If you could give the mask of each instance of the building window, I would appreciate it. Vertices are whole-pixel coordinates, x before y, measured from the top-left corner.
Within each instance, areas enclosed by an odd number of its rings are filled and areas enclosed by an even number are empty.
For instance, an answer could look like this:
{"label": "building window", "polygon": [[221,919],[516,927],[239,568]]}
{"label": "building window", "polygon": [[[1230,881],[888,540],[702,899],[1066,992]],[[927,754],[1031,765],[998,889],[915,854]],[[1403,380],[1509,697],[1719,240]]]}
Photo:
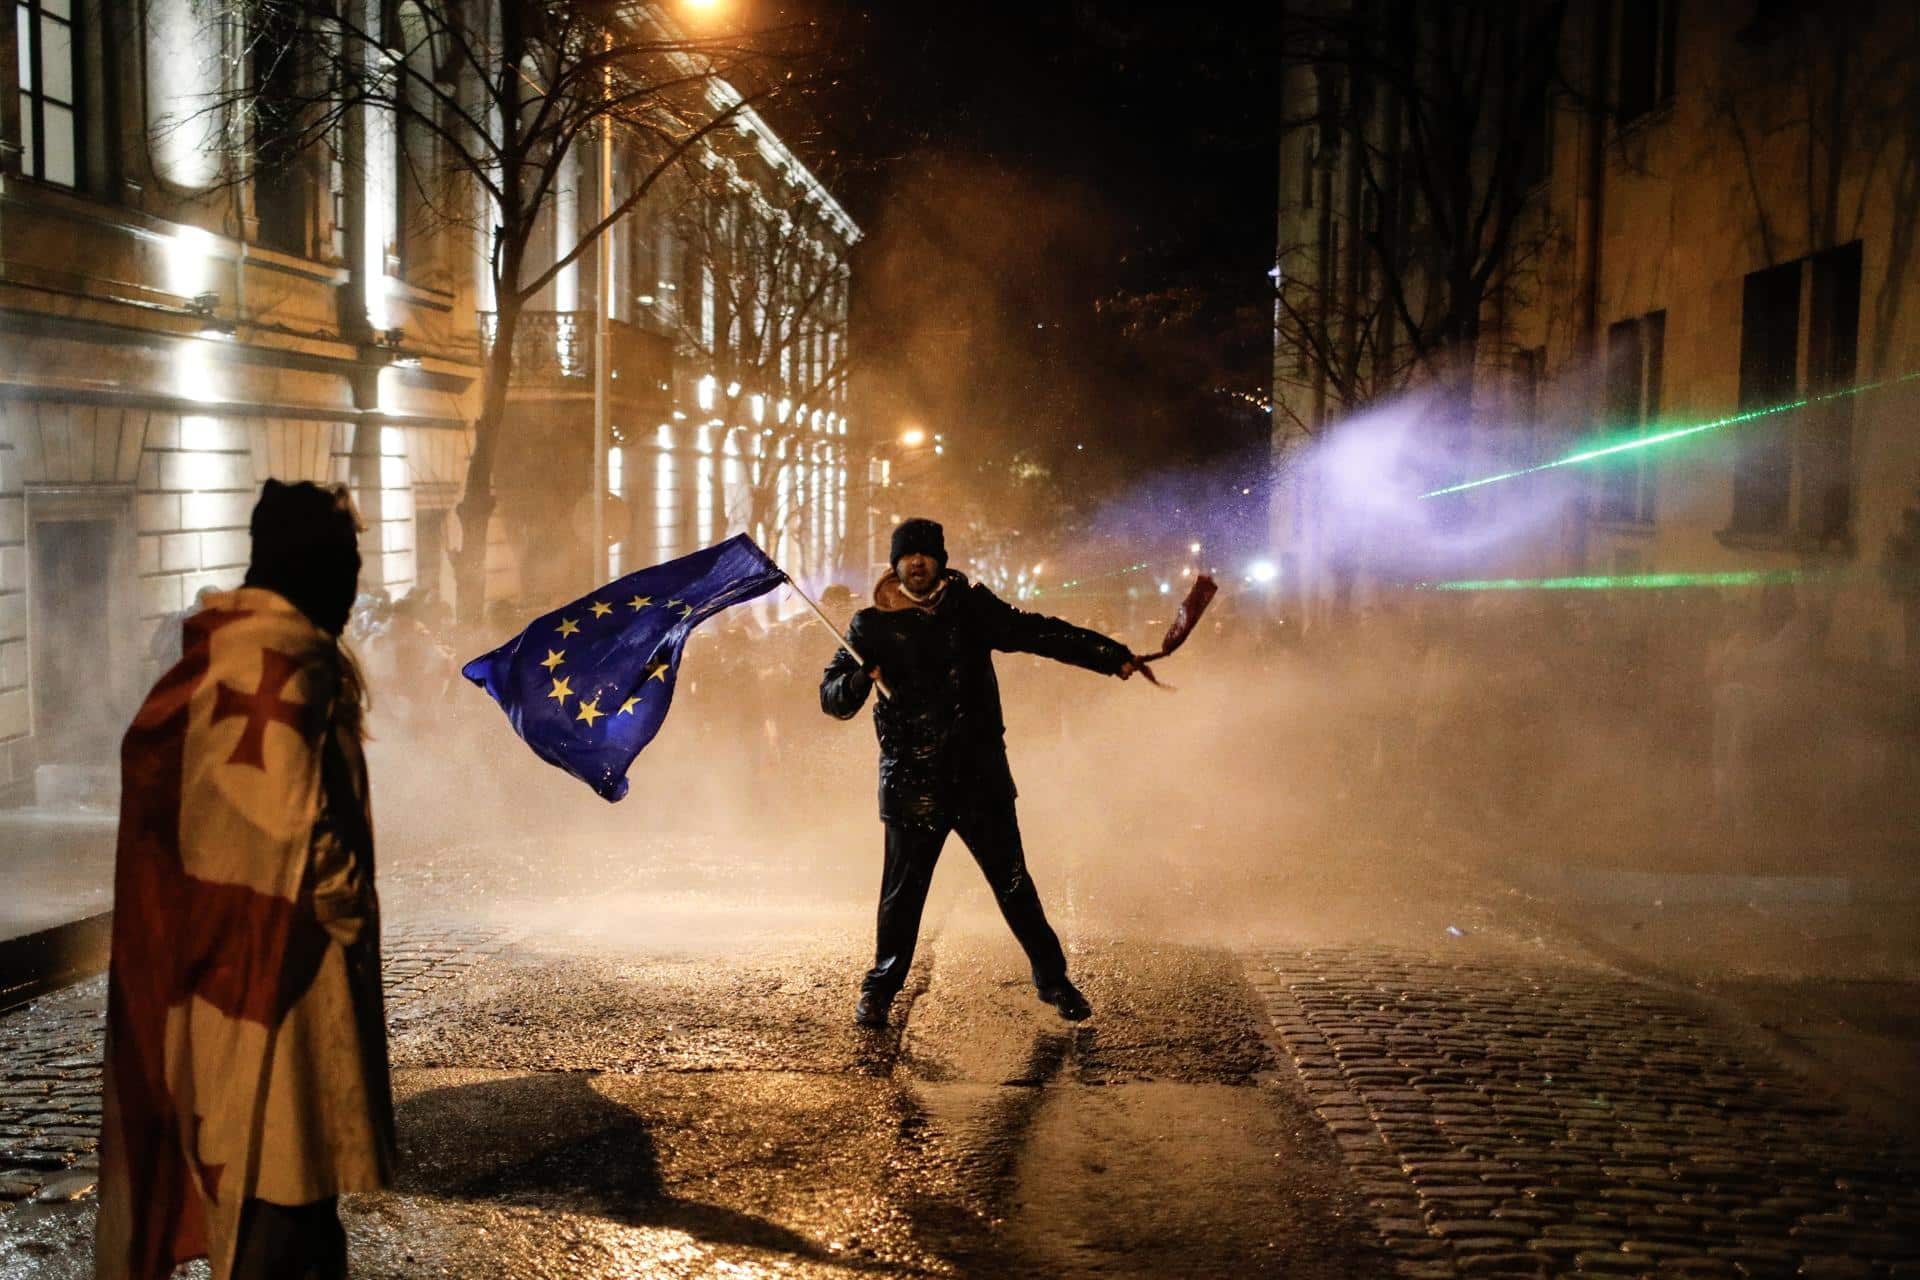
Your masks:
{"label": "building window", "polygon": [[1545,368],[1545,347],[1541,346],[1515,351],[1513,361],[1511,439],[1510,444],[1511,460],[1517,465],[1531,465],[1539,460],[1540,449],[1539,394]]}
{"label": "building window", "polygon": [[1619,0],[1617,7],[1618,60],[1616,69],[1615,108],[1617,122],[1623,126],[1671,100],[1675,86],[1678,0]]}
{"label": "building window", "polygon": [[253,83],[256,93],[252,114],[254,163],[252,181],[260,244],[292,255],[305,256],[310,252],[309,218],[314,202],[312,167],[299,152],[300,84],[298,21],[275,6],[264,6],[251,37]]}
{"label": "building window", "polygon": [[75,35],[71,0],[22,0],[16,6],[22,172],[37,179],[69,187],[76,186],[78,170],[75,105]]}
{"label": "building window", "polygon": [[395,95],[398,105],[393,152],[393,248],[401,278],[420,282],[435,269],[431,203],[435,193],[431,190],[439,164],[438,143],[433,127],[437,107],[432,86],[435,79],[434,42],[426,15],[417,3],[400,5],[393,28],[395,73],[401,78]]}
{"label": "building window", "polygon": [[671,431],[663,426],[658,432],[656,440],[654,498],[654,551],[656,563],[675,558],[679,550],[679,508],[675,461]]}
{"label": "building window", "polygon": [[716,278],[712,266],[703,264],[700,269],[700,338],[702,349],[711,354],[716,350],[718,300]]}
{"label": "building window", "polygon": [[[1604,433],[1609,439],[1645,433],[1658,421],[1663,378],[1664,310],[1610,325],[1607,338]],[[1655,518],[1655,465],[1645,449],[1634,449],[1602,461],[1597,472],[1596,512],[1601,520],[1650,524]]]}
{"label": "building window", "polygon": [[1852,398],[1837,395],[1857,382],[1859,313],[1861,302],[1861,246],[1856,242],[1747,276],[1745,287],[1741,357],[1740,409],[1751,412],[1807,399],[1810,403],[1741,425],[1735,465],[1733,509],[1729,533],[1783,536],[1791,532],[1822,550],[1852,551]]}
{"label": "building window", "polygon": [[[1739,408],[1743,412],[1769,408],[1791,401],[1796,396],[1802,262],[1794,262],[1749,274],[1744,283],[1740,362]],[[1786,531],[1791,495],[1791,430],[1785,414],[1775,414],[1741,425],[1737,438],[1730,531],[1739,534],[1780,534]]]}
{"label": "building window", "polygon": [[[1801,532],[1822,549],[1853,551],[1852,528],[1852,453],[1853,397],[1841,395],[1812,405],[1802,414],[1798,444],[1803,469],[1802,490],[1804,497],[1798,522]],[[1861,295],[1861,245],[1857,242],[1818,254],[1810,260],[1806,394],[1817,398],[1854,386],[1858,373],[1858,332]]]}
{"label": "building window", "polygon": [[1544,93],[1538,121],[1530,121],[1524,118],[1515,121],[1512,126],[1518,136],[1514,139],[1515,153],[1515,185],[1522,190],[1530,188],[1543,181],[1550,175],[1552,166],[1556,104],[1551,91]]}

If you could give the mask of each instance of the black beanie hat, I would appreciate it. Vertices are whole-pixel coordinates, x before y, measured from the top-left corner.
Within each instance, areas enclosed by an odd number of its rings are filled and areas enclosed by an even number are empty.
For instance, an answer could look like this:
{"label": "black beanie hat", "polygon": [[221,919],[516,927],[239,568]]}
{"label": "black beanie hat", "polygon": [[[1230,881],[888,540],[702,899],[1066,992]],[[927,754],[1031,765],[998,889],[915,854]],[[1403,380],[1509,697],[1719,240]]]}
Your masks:
{"label": "black beanie hat", "polygon": [[943,571],[947,566],[948,558],[944,540],[944,531],[940,524],[930,519],[915,517],[903,521],[894,531],[891,539],[889,565],[896,565],[904,556],[917,553],[932,556]]}

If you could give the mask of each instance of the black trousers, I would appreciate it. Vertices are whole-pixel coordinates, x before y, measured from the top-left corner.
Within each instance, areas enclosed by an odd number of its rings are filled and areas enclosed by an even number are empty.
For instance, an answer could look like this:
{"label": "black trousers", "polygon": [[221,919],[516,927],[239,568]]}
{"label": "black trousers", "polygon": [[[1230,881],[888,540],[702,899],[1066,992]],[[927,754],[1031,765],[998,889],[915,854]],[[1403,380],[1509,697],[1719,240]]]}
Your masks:
{"label": "black trousers", "polygon": [[1067,972],[1064,952],[1049,923],[1025,864],[1023,848],[1012,802],[970,810],[957,817],[950,827],[927,828],[886,824],[884,868],[878,912],[875,962],[861,987],[890,999],[901,989],[912,963],[923,909],[940,853],[951,829],[961,837],[987,880],[1003,916],[1028,957],[1035,985],[1042,989],[1065,980]]}
{"label": "black trousers", "polygon": [[347,1273],[346,1239],[337,1211],[338,1199],[331,1197],[307,1204],[287,1206],[249,1198],[242,1206],[233,1276],[234,1280],[345,1280]]}

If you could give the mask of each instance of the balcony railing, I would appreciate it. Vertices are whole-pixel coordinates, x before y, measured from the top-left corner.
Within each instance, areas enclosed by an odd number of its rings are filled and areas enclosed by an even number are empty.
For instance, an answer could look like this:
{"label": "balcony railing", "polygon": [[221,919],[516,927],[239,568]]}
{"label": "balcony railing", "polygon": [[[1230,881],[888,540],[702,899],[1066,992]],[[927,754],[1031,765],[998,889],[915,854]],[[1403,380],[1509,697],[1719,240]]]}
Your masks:
{"label": "balcony railing", "polygon": [[[594,378],[594,314],[590,311],[527,311],[522,312],[513,338],[513,382],[515,386],[587,389]],[[668,337],[615,320],[610,325],[610,352],[615,393],[631,397],[660,395],[671,377],[672,345]],[[496,313],[479,313],[482,347],[491,348],[497,331]]]}

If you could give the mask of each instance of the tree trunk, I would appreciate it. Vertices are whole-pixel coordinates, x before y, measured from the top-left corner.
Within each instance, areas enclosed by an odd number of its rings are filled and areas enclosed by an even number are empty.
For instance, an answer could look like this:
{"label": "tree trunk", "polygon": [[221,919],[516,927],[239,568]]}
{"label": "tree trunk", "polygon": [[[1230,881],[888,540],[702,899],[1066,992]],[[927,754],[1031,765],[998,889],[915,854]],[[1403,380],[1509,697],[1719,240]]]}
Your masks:
{"label": "tree trunk", "polygon": [[519,300],[504,295],[500,300],[495,333],[485,359],[482,408],[476,424],[463,495],[456,509],[461,525],[461,543],[453,559],[458,617],[464,623],[478,623],[484,614],[488,536],[495,500],[491,479],[513,366],[513,341],[522,309]]}

